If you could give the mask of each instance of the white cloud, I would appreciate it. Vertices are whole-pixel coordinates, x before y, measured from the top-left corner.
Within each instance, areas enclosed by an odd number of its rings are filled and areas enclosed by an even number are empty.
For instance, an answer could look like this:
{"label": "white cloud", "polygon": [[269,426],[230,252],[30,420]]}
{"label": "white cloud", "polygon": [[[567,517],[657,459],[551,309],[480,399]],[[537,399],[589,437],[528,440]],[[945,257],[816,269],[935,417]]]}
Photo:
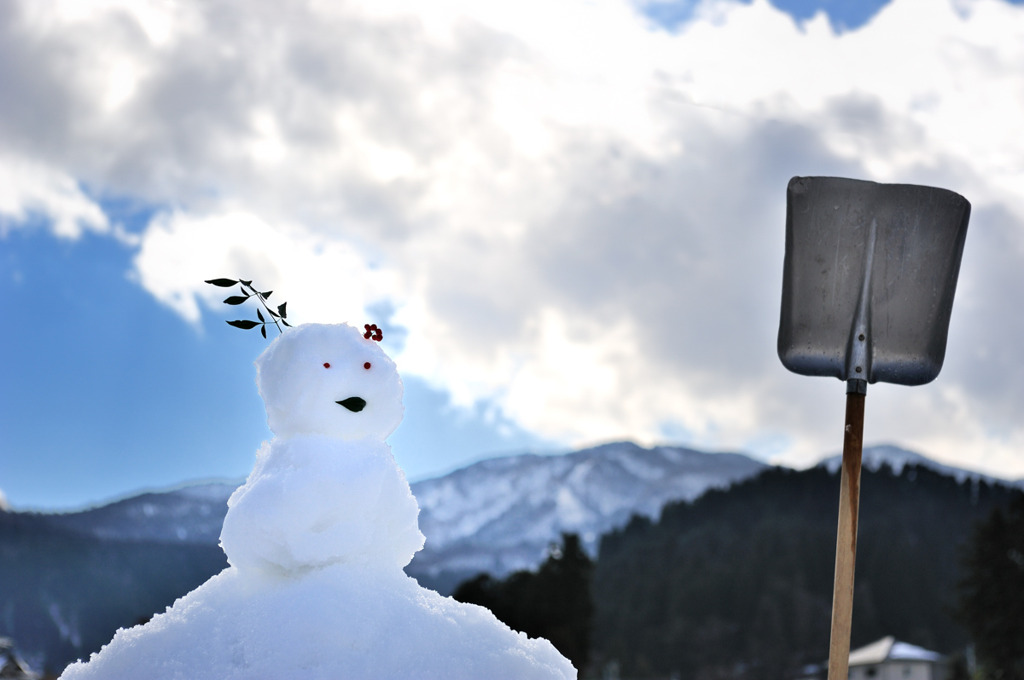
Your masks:
{"label": "white cloud", "polygon": [[83,192],[74,178],[51,167],[11,155],[0,155],[0,236],[4,235],[8,230],[30,222],[32,217],[46,217],[52,224],[51,229],[57,237],[72,239],[78,238],[86,230],[102,233],[112,233],[111,225],[99,205]]}
{"label": "white cloud", "polygon": [[179,212],[157,216],[143,235],[135,266],[140,284],[190,322],[198,322],[201,312],[200,301],[217,314],[232,314],[221,303],[225,295],[238,293],[204,284],[205,280],[215,278],[244,278],[252,280],[262,290],[278,290],[272,302],[288,301],[288,320],[293,323],[348,321],[357,325],[364,318],[366,308],[397,294],[389,271],[369,266],[362,254],[345,243],[286,224],[270,224],[255,215],[239,211],[206,216],[190,215]]}
{"label": "white cloud", "polygon": [[[3,51],[32,72],[10,80],[20,105],[0,112],[0,133],[19,136],[18,157],[31,157],[54,188],[71,179],[169,206],[144,233],[136,264],[139,283],[191,321],[217,300],[202,278],[244,275],[281,289],[302,319],[352,319],[381,299],[393,300],[409,333],[400,364],[450,390],[458,404],[491,398],[524,428],[575,443],[619,435],[650,441],[677,431],[703,446],[780,452],[797,462],[840,445],[843,385],[788,375],[775,358],[786,181],[794,174],[830,174],[946,186],[975,203],[945,372],[934,385],[915,389],[881,387],[870,390],[867,437],[914,444],[935,455],[1024,475],[1020,347],[1024,326],[1006,318],[1020,290],[1024,257],[1024,117],[1024,9],[998,1],[894,0],[862,29],[836,35],[823,14],[800,25],[762,0],[747,4],[708,0],[676,34],[660,30],[620,0],[515,3],[391,0],[367,5],[326,3],[102,3],[74,15],[67,4],[23,3],[33,13],[8,19]],[[0,206],[10,215],[38,204],[70,235],[96,205],[68,188],[66,206],[43,190],[22,190]]]}

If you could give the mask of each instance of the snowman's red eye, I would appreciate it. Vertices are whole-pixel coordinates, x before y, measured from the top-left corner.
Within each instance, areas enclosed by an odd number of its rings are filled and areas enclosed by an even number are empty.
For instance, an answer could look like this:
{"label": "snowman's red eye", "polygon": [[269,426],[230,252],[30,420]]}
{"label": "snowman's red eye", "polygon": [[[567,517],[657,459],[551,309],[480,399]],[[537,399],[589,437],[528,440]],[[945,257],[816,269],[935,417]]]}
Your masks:
{"label": "snowman's red eye", "polygon": [[369,362],[365,362],[363,366],[365,370],[366,368],[368,371],[371,367],[371,363]]}
{"label": "snowman's red eye", "polygon": [[323,365],[324,368],[330,368],[330,364],[329,362],[325,362]]}

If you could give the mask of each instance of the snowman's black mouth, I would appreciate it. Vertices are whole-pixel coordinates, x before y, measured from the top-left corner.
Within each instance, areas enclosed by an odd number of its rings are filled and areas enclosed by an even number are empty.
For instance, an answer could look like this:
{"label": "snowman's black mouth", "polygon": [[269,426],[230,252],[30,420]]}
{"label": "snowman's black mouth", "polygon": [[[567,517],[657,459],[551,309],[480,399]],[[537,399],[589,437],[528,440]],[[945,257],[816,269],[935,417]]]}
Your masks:
{"label": "snowman's black mouth", "polygon": [[353,412],[360,412],[365,407],[367,402],[362,398],[353,396],[343,400],[337,401],[338,404]]}

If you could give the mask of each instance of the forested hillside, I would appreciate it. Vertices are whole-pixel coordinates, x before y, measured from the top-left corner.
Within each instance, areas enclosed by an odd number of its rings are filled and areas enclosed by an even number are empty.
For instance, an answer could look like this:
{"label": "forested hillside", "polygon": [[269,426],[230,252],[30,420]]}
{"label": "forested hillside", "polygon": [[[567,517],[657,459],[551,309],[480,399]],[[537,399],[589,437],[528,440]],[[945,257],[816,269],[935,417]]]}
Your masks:
{"label": "forested hillside", "polygon": [[[712,491],[693,502],[667,505],[659,521],[636,518],[625,528],[603,537],[593,576],[595,610],[594,659],[600,664],[616,661],[626,678],[677,673],[690,678],[780,678],[805,665],[827,659],[838,499],[838,476],[820,468],[804,471],[774,469],[725,491]],[[887,635],[947,654],[966,644],[965,634],[953,616],[961,570],[961,551],[976,521],[1020,491],[976,481],[960,482],[925,468],[908,466],[898,475],[886,467],[863,475],[852,640],[854,647]]]}
{"label": "forested hillside", "polygon": [[130,627],[162,611],[176,599],[228,565],[223,552],[215,545],[103,540],[50,525],[46,516],[0,512],[0,632],[18,641],[21,652],[33,667],[57,673],[76,658],[86,658],[109,640],[118,627]]}

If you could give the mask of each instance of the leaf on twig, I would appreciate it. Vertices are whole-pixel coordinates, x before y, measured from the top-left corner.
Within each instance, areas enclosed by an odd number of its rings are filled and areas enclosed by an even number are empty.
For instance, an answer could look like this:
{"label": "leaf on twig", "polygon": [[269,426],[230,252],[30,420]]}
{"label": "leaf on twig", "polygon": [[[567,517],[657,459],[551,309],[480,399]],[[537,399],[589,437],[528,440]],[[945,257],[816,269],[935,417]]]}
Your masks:
{"label": "leaf on twig", "polygon": [[[223,300],[225,304],[236,306],[244,303],[254,296],[260,305],[265,309],[270,316],[270,320],[277,328],[279,332],[283,332],[283,327],[292,327],[284,318],[286,314],[286,302],[281,303],[277,308],[276,313],[267,303],[267,299],[272,295],[273,291],[260,292],[252,286],[252,281],[240,279],[218,278],[205,281],[206,283],[220,287],[230,287],[240,283],[242,291],[240,295],[232,295]],[[256,313],[258,321],[246,320],[238,320],[226,321],[229,325],[246,330],[259,326],[263,338],[267,337],[266,326],[268,321],[261,308],[257,306]]]}

